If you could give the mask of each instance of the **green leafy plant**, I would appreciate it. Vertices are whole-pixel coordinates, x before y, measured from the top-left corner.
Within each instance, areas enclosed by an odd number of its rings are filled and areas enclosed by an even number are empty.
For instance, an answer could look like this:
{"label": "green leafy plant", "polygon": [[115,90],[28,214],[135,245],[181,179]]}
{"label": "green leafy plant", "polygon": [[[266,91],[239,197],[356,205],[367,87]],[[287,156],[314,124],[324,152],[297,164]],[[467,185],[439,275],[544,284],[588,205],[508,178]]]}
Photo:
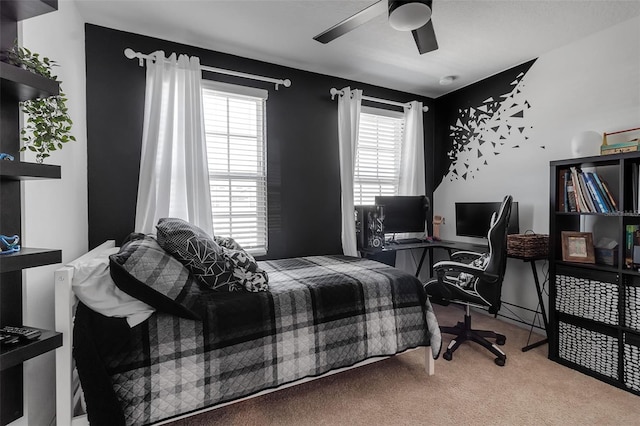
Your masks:
{"label": "green leafy plant", "polygon": [[[20,102],[20,108],[27,116],[24,126],[21,130],[21,139],[23,143],[20,151],[28,150],[36,153],[36,161],[41,164],[51,151],[62,149],[64,143],[77,140],[71,133],[72,122],[66,104],[67,99],[61,88],[58,95],[44,98],[38,98]],[[52,67],[57,66],[56,62],[32,52],[26,48],[15,45],[7,53],[8,62],[34,73],[57,81],[57,77],[52,74]]]}

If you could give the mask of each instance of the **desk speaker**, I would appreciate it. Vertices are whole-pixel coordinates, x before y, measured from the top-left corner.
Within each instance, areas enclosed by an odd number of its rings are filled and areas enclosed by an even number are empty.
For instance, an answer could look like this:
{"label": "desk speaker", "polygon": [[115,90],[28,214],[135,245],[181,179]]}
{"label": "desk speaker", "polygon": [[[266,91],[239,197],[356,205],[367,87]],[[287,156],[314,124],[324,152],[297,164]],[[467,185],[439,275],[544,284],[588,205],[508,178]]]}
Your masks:
{"label": "desk speaker", "polygon": [[356,237],[358,249],[365,248],[380,248],[384,246],[384,206],[366,205],[368,206],[355,206]]}

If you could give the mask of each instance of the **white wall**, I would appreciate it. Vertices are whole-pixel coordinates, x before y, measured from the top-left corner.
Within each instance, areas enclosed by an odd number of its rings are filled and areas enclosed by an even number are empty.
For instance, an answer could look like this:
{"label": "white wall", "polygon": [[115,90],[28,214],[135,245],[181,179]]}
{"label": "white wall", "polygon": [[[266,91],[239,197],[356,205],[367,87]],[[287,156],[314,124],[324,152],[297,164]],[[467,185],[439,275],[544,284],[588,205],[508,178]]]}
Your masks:
{"label": "white wall", "polygon": [[[60,66],[54,68],[54,73],[62,83],[62,88],[67,96],[70,115],[74,123],[72,133],[78,141],[67,143],[62,150],[53,153],[44,163],[61,165],[62,180],[26,181],[23,185],[23,214],[22,239],[25,246],[62,249],[62,262],[70,261],[87,251],[88,232],[87,203],[86,97],[85,90],[84,25],[74,2],[60,1],[58,11],[23,21],[21,25],[21,44],[57,62]],[[55,357],[53,351],[25,362],[25,399],[27,407],[24,418],[17,422],[25,422],[30,425],[49,425],[55,416]],[[54,330],[54,300],[53,272],[59,264],[25,270],[23,289],[24,324]],[[35,161],[35,156],[25,153],[23,161]]]}
{"label": "white wall", "polygon": [[[459,201],[500,201],[505,194],[512,194],[519,203],[520,232],[530,229],[538,233],[548,233],[549,219],[549,161],[572,157],[571,140],[582,131],[608,132],[637,127],[640,121],[640,18],[635,18],[543,55],[532,66],[522,80],[522,95],[531,105],[524,118],[526,126],[532,126],[528,131],[530,141],[521,145],[519,149],[504,150],[502,154],[492,159],[488,166],[480,167],[472,180],[451,180],[445,177],[434,193],[434,214],[445,216],[446,225],[440,228],[442,239],[474,241],[456,237],[454,202]],[[503,300],[532,308],[538,306],[530,265],[510,258],[503,288]]]}

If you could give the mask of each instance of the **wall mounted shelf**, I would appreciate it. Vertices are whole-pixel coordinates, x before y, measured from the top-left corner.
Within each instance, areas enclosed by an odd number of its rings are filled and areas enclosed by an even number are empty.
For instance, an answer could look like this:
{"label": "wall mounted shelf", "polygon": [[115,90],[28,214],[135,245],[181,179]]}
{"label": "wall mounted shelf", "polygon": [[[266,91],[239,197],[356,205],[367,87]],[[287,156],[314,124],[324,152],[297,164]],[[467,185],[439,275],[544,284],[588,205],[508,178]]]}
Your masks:
{"label": "wall mounted shelf", "polygon": [[0,178],[4,180],[20,180],[43,179],[61,179],[61,166],[49,165],[25,162],[0,160]]}
{"label": "wall mounted shelf", "polygon": [[43,77],[21,68],[4,62],[0,62],[0,82],[3,96],[19,101],[23,101],[32,99],[58,95],[59,93],[59,84],[57,81]]}
{"label": "wall mounted shelf", "polygon": [[14,21],[19,21],[55,11],[58,9],[58,0],[2,0],[1,8],[0,11],[2,15]]}
{"label": "wall mounted shelf", "polygon": [[20,364],[25,361],[42,354],[62,346],[62,333],[48,330],[41,330],[42,334],[38,340],[26,342],[0,348],[0,371],[7,369]]}
{"label": "wall mounted shelf", "polygon": [[61,250],[23,247],[19,252],[4,255],[0,255],[0,273],[53,264],[60,263],[61,261]]}

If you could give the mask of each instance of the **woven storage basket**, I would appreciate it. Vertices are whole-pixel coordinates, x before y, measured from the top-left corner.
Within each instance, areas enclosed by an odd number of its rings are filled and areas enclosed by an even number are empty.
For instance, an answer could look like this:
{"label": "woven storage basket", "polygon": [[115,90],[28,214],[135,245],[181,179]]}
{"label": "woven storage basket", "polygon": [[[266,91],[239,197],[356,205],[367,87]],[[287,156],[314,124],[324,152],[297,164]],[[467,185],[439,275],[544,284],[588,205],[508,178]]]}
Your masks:
{"label": "woven storage basket", "polygon": [[634,287],[630,286],[626,287],[625,314],[625,325],[635,330],[640,331],[640,287]]}
{"label": "woven storage basket", "polygon": [[559,356],[564,359],[611,378],[618,379],[618,342],[616,338],[566,323],[559,321]]}
{"label": "woven storage basket", "polygon": [[608,282],[561,274],[556,276],[556,287],[557,291],[556,302],[556,309],[561,312],[579,317],[586,318],[608,324],[614,325],[618,325],[618,288],[617,284]]}
{"label": "woven storage basket", "polygon": [[548,255],[549,236],[545,234],[537,234],[529,233],[531,234],[524,233],[526,234],[512,234],[507,236],[507,251],[508,255],[522,257],[539,257]]}
{"label": "woven storage basket", "polygon": [[627,387],[640,392],[640,347],[626,343],[624,345],[624,382]]}

